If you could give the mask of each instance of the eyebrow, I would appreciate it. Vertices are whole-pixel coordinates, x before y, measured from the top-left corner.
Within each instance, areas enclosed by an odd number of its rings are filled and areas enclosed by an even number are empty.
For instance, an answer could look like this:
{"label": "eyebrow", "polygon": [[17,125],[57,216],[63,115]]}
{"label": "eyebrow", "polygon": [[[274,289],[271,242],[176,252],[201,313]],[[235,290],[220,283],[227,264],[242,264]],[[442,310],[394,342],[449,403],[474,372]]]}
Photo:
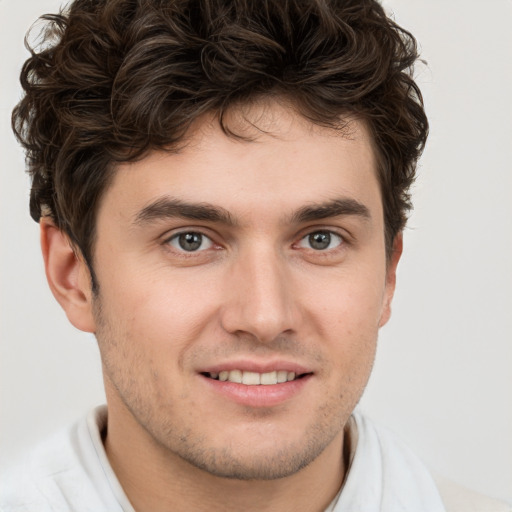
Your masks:
{"label": "eyebrow", "polygon": [[228,211],[224,208],[204,203],[191,204],[178,199],[165,196],[155,200],[138,212],[135,218],[134,224],[140,225],[144,225],[155,221],[173,218],[181,218],[202,221],[208,221],[222,223],[233,227],[236,223]]}
{"label": "eyebrow", "polygon": [[[181,218],[193,220],[221,223],[232,227],[238,224],[233,218],[229,211],[221,207],[212,205],[208,203],[188,203],[178,199],[165,196],[157,199],[146,206],[136,214],[134,224],[143,225],[156,221],[174,218]],[[366,206],[352,198],[340,198],[328,202],[304,206],[293,213],[290,219],[291,223],[302,223],[342,216],[357,216],[367,220],[371,219],[370,211]]]}
{"label": "eyebrow", "polygon": [[354,199],[350,198],[340,198],[324,203],[310,205],[302,207],[293,214],[292,218],[292,222],[301,223],[315,221],[333,217],[346,216],[354,216],[359,217],[365,220],[371,220],[371,215],[369,210],[365,205]]}

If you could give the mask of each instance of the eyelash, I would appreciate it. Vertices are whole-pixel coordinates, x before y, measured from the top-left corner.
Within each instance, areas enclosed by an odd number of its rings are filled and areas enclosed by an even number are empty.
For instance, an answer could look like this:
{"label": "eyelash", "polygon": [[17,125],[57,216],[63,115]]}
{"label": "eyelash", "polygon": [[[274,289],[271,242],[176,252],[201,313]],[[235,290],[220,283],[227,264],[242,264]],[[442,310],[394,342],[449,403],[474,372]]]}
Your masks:
{"label": "eyelash", "polygon": [[[202,253],[216,245],[212,238],[199,230],[187,230],[178,232],[167,238],[164,242],[166,246],[170,246],[178,253],[183,256],[192,256],[196,254]],[[316,253],[331,253],[340,249],[340,247],[347,244],[346,238],[340,234],[330,229],[318,229],[308,232],[299,239],[293,246],[310,250]],[[314,235],[328,235],[328,245],[332,244],[333,238],[337,241],[337,245],[331,248],[327,247],[322,249],[316,249],[312,247],[305,247],[301,244],[309,239],[311,243]],[[199,247],[195,250],[188,251],[182,247],[174,246],[173,241],[180,245],[180,238],[189,235],[195,235],[201,238]],[[208,246],[202,249],[201,246],[206,243]],[[192,239],[189,243],[194,243]]]}
{"label": "eyelash", "polygon": [[297,245],[302,246],[301,244],[305,241],[310,241],[310,246],[313,241],[312,238],[316,235],[328,236],[328,244],[329,246],[334,239],[338,241],[336,247],[328,247],[321,249],[316,249],[312,247],[308,247],[315,252],[323,253],[324,252],[331,252],[337,250],[341,246],[346,243],[344,237],[338,233],[331,230],[325,229],[317,229],[319,230],[312,231],[308,233],[300,239]]}
{"label": "eyelash", "polygon": [[[166,240],[166,244],[172,246],[180,252],[189,253],[201,252],[213,246],[214,244],[210,237],[198,231],[183,231],[173,235]],[[174,241],[181,245],[181,237],[185,237],[189,235],[196,236],[200,236],[200,242],[199,249],[205,242],[209,247],[204,248],[200,251],[196,250],[192,250],[188,251],[182,247],[180,248],[172,245]],[[183,239],[183,243],[184,242],[192,244],[195,242],[192,240],[188,241]]]}

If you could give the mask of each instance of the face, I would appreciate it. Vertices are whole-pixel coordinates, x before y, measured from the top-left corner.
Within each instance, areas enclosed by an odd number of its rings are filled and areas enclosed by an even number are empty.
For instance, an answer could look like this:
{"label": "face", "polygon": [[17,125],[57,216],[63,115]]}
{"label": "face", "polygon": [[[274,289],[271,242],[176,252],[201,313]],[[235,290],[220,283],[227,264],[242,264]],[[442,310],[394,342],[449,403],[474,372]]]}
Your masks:
{"label": "face", "polygon": [[364,389],[372,367],[379,327],[387,320],[394,283],[394,263],[386,266],[382,205],[370,141],[363,125],[353,121],[348,137],[313,125],[281,106],[253,107],[249,114],[264,132],[239,123],[254,139],[249,142],[226,137],[214,121],[206,119],[196,126],[185,149],[178,153],[153,152],[140,162],[120,165],[98,211],[94,264],[100,291],[94,302],[95,329],[102,357],[110,414],[124,415],[124,429],[136,424],[169,457],[178,457],[215,475],[245,479],[271,479],[293,474],[341,442],[341,431]]}

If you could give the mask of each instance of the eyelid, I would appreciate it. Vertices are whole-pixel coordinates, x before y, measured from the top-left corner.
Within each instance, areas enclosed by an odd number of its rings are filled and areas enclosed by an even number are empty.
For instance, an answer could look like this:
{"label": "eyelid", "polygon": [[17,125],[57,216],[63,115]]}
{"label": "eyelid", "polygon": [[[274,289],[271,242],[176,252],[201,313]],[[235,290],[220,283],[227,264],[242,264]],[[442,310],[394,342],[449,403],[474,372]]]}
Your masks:
{"label": "eyelid", "polygon": [[[187,226],[168,230],[165,234],[160,237],[162,245],[166,246],[175,252],[183,255],[190,256],[201,253],[212,248],[218,248],[220,247],[219,243],[215,241],[216,236],[209,230],[203,227]],[[195,233],[201,235],[203,238],[203,244],[206,238],[209,242],[209,246],[206,248],[199,249],[195,251],[187,251],[171,244],[171,241],[177,240],[180,235],[188,234],[189,233]]]}
{"label": "eyelid", "polygon": [[319,224],[312,224],[314,225],[309,225],[299,231],[299,232],[296,236],[296,240],[301,240],[305,237],[318,232],[327,232],[338,236],[343,239],[344,242],[348,243],[353,240],[353,235],[349,230],[344,227],[339,226],[335,225]]}
{"label": "eyelid", "polygon": [[208,238],[212,240],[212,241],[216,238],[216,234],[212,230],[207,228],[203,226],[185,225],[181,225],[181,226],[168,229],[162,234],[158,238],[164,243],[165,243],[179,235],[189,233],[196,233]]}
{"label": "eyelid", "polygon": [[[318,228],[311,230],[301,236],[298,241],[295,245],[305,249],[309,249],[316,252],[328,252],[333,251],[343,246],[347,243],[346,237],[337,231],[332,229]],[[306,241],[312,235],[317,233],[327,233],[333,237],[339,239],[339,243],[334,247],[323,249],[315,249],[312,247],[303,247],[302,242]]]}
{"label": "eyelid", "polygon": [[[214,243],[211,238],[199,232],[191,231],[184,231],[186,232],[177,233],[169,238],[167,244],[172,246],[172,247],[179,252],[191,253],[197,253],[202,252],[211,248]],[[201,241],[200,246],[196,249],[188,251],[185,249],[179,246],[180,237],[188,234],[192,234],[201,236]],[[176,242],[176,245],[173,243]]]}

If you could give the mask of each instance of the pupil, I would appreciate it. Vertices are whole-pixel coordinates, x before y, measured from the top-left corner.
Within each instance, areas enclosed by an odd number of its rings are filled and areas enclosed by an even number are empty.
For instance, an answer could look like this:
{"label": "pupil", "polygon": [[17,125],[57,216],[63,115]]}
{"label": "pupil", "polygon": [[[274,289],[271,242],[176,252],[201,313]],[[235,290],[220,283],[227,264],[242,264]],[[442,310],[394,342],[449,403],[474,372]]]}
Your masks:
{"label": "pupil", "polygon": [[201,246],[202,242],[202,235],[198,233],[186,233],[179,236],[179,244],[182,249],[186,251],[195,251]]}
{"label": "pupil", "polygon": [[325,249],[329,247],[331,241],[331,237],[330,233],[324,232],[318,232],[313,234],[309,235],[309,241],[312,248],[319,250]]}

